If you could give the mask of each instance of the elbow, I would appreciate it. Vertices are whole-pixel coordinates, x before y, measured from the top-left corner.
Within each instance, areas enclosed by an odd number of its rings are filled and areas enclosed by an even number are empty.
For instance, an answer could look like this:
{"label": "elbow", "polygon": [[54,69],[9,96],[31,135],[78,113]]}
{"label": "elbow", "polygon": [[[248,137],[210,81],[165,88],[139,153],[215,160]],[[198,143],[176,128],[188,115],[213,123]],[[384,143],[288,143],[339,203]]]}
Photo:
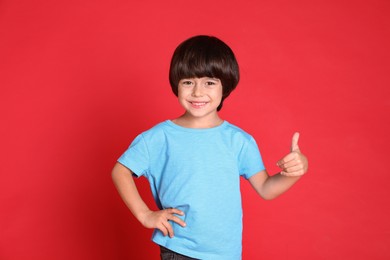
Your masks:
{"label": "elbow", "polygon": [[278,198],[280,194],[279,194],[272,192],[264,192],[266,193],[262,193],[258,194],[260,195],[262,199],[267,200],[273,200],[277,198],[277,196]]}
{"label": "elbow", "polygon": [[273,196],[267,195],[268,196],[263,195],[261,196],[262,198],[263,199],[267,201],[273,200],[273,199],[277,198],[277,196]]}
{"label": "elbow", "polygon": [[271,190],[266,188],[267,187],[261,186],[260,187],[256,187],[255,189],[258,195],[264,200],[272,200],[278,197],[278,194],[277,194]]}

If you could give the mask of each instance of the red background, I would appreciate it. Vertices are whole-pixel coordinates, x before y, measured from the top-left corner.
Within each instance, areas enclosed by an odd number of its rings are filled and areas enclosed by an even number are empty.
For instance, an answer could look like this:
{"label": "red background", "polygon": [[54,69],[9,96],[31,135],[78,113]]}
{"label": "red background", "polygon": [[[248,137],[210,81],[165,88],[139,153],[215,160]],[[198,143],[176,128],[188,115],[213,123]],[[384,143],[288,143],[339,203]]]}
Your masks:
{"label": "red background", "polygon": [[[0,3],[0,170],[1,174],[0,187],[1,210],[0,217],[0,259],[158,259],[158,249],[150,241],[151,230],[144,229],[133,217],[120,199],[111,181],[110,172],[116,160],[137,134],[163,120],[178,116],[182,111],[168,84],[169,61],[175,47],[186,38],[198,34],[212,34],[227,42],[235,52],[241,67],[242,79],[237,89],[226,102],[221,114],[227,120],[242,127],[256,138],[270,174],[277,172],[276,161],[288,152],[293,131],[301,131],[300,147],[310,160],[309,173],[282,197],[272,201],[262,201],[245,181],[242,185],[244,213],[243,259],[389,259],[390,227],[388,154],[390,98],[389,87],[390,1],[281,1],[141,1],[4,1]],[[141,178],[137,183],[145,199],[152,204],[147,182]]]}

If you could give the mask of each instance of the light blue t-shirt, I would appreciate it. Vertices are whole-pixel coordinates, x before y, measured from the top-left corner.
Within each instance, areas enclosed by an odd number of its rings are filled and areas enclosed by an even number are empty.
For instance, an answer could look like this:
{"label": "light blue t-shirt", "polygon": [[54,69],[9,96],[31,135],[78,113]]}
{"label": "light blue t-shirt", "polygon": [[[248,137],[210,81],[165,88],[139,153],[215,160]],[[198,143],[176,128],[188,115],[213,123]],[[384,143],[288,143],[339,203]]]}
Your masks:
{"label": "light blue t-shirt", "polygon": [[186,214],[180,217],[187,223],[186,227],[182,227],[172,221],[175,237],[164,236],[157,228],[153,234],[152,240],[156,243],[181,254],[194,258],[212,260],[234,260],[241,259],[242,245],[242,210],[239,177],[248,178],[265,169],[255,140],[248,134],[239,128],[225,121],[217,127],[204,129],[185,128],[177,125],[168,119],[136,137],[128,149],[118,160],[122,164],[128,168],[137,176],[145,176],[148,180],[155,200],[159,209],[176,208],[181,210]]}

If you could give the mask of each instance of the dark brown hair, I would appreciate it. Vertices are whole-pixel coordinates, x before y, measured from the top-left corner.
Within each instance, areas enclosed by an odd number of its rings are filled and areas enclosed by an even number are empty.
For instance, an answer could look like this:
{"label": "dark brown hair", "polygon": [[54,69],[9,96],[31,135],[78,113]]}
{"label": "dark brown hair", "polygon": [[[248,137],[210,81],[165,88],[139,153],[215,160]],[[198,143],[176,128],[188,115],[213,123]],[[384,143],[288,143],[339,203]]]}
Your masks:
{"label": "dark brown hair", "polygon": [[236,87],[239,81],[239,69],[237,61],[233,52],[230,47],[218,38],[212,36],[199,35],[190,38],[180,44],[176,49],[171,60],[169,75],[169,79],[172,90],[177,97],[178,93],[178,84],[181,79],[197,77],[197,78],[204,77],[218,78],[222,82],[223,94],[221,103],[218,107],[218,111],[222,108],[223,102]]}

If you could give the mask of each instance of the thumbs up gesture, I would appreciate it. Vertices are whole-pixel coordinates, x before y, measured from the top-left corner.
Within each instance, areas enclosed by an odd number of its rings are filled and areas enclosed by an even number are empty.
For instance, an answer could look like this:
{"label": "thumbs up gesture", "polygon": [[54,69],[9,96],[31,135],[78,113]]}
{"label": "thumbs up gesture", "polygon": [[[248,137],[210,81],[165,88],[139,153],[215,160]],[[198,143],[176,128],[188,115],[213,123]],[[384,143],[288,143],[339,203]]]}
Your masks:
{"label": "thumbs up gesture", "polygon": [[301,152],[298,143],[299,137],[299,133],[295,132],[292,139],[291,152],[277,162],[278,167],[279,167],[283,170],[279,173],[285,176],[301,176],[307,172],[308,168],[308,161],[306,157]]}

